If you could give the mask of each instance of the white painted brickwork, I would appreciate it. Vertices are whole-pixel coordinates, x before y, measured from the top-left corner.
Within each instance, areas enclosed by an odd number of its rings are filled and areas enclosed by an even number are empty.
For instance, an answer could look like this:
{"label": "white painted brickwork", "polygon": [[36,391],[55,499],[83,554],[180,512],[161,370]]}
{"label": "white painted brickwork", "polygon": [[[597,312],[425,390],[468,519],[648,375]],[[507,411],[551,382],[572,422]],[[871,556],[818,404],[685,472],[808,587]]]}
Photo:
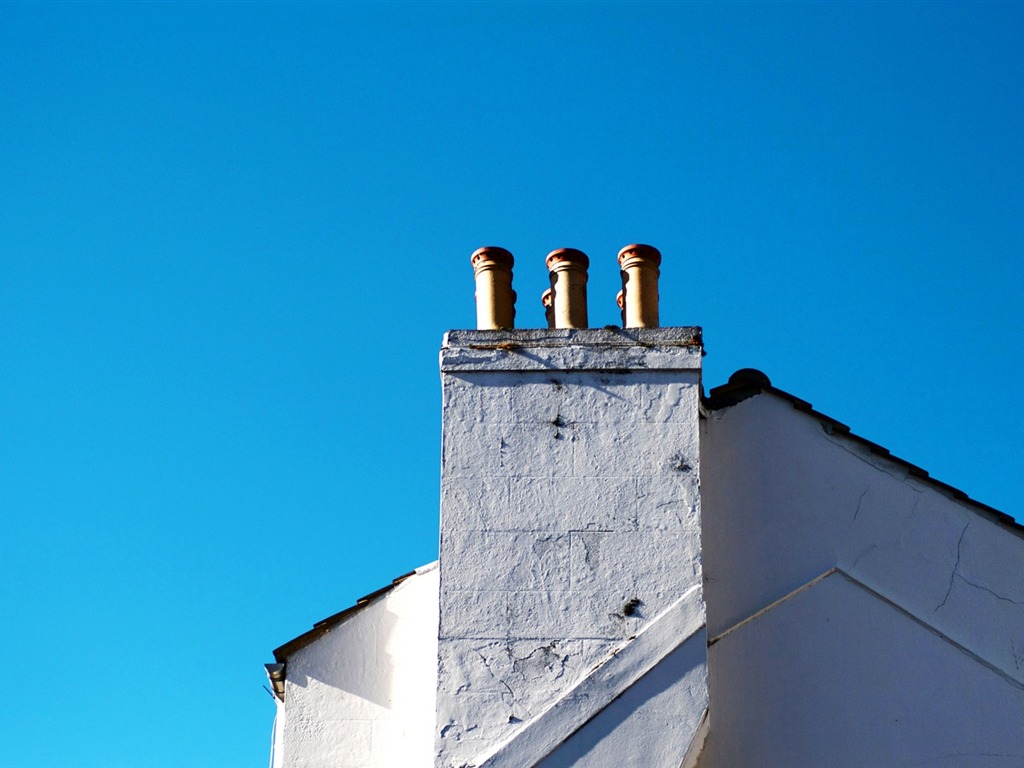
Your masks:
{"label": "white painted brickwork", "polygon": [[495,744],[505,742],[587,674],[615,648],[690,589],[701,584],[698,421],[701,350],[692,329],[451,332],[442,351],[443,424],[440,628],[438,670],[437,767],[454,768],[469,765]]}

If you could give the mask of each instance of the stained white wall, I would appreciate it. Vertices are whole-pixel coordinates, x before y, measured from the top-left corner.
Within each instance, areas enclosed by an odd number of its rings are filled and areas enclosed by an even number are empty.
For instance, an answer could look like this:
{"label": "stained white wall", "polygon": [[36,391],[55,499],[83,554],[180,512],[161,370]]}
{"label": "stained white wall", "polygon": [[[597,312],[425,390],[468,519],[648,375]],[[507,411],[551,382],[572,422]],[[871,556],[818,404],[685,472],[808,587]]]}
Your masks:
{"label": "stained white wall", "polygon": [[[704,570],[709,638],[710,738],[704,768],[743,764],[753,757],[726,750],[757,749],[779,758],[758,765],[813,765],[826,752],[861,756],[829,765],[906,765],[913,754],[925,765],[1024,764],[977,757],[958,763],[939,749],[981,749],[970,731],[992,735],[972,708],[981,696],[1020,714],[1024,671],[1024,542],[1017,534],[854,441],[832,432],[827,424],[773,395],[763,394],[707,416],[701,438]],[[813,610],[806,614],[775,608],[753,621],[751,617],[836,566],[899,610],[855,605],[844,590],[813,590]],[[991,739],[992,753],[1019,754],[1019,736]],[[928,747],[932,725],[958,735]],[[907,718],[877,716],[897,700]],[[885,745],[875,752],[856,751],[853,745]],[[817,600],[824,595],[841,601],[831,607]],[[925,718],[931,725],[910,726],[913,718]],[[915,659],[932,672],[907,665]],[[836,727],[820,727],[825,718]],[[922,684],[930,674],[937,683]],[[989,722],[1007,725],[1004,717]]]}
{"label": "stained white wall", "polygon": [[311,644],[293,653],[287,660],[284,709],[286,716],[281,738],[275,746],[275,756],[284,768],[426,768],[433,764],[439,572],[436,566],[420,570],[382,597],[358,611]]}
{"label": "stained white wall", "polygon": [[452,332],[442,353],[443,441],[437,767],[468,765],[544,711],[620,644],[701,580],[698,422],[700,347],[693,344],[692,329],[600,330],[572,331]]}

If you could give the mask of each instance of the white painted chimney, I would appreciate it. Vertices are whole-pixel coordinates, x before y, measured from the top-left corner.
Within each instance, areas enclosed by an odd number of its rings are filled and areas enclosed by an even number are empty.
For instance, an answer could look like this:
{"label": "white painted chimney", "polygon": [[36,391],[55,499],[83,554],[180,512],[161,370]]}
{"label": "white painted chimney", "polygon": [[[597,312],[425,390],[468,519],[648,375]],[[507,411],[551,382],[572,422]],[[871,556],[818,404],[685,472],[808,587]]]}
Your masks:
{"label": "white painted chimney", "polygon": [[[440,566],[441,570],[436,749],[436,768],[533,764],[523,754],[505,763],[501,746],[551,715],[558,703],[575,702],[574,686],[646,627],[678,606],[683,594],[698,629],[703,621],[700,533],[698,415],[702,347],[698,328],[451,331],[442,348],[443,436]],[[703,666],[696,670],[694,696],[705,695]]]}

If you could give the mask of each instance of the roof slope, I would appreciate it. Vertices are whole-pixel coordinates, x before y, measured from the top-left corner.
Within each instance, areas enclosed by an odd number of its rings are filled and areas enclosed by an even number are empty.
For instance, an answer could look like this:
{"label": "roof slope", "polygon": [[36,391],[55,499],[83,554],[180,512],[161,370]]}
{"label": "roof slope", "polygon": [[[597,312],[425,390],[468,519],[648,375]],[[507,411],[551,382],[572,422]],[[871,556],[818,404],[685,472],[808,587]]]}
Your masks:
{"label": "roof slope", "polygon": [[404,581],[417,574],[428,572],[438,566],[436,561],[397,577],[389,584],[369,594],[358,599],[355,604],[314,624],[313,628],[280,646],[273,651],[275,659],[278,663],[284,663],[290,655],[309,645],[328,632],[334,627],[389,593]]}

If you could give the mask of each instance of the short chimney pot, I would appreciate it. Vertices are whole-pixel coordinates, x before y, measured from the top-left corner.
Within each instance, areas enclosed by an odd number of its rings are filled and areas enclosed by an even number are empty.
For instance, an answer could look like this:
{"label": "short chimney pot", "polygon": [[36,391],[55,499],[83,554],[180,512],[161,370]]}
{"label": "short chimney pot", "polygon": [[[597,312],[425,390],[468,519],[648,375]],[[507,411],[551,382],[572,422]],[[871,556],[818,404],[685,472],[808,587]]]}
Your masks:
{"label": "short chimney pot", "polygon": [[512,285],[514,259],[511,253],[505,249],[488,245],[477,250],[471,255],[471,263],[474,269],[476,285],[477,329],[482,330],[514,328],[516,295]]}
{"label": "short chimney pot", "polygon": [[588,328],[588,317],[586,287],[588,276],[589,259],[585,253],[576,249],[564,248],[552,251],[547,257],[546,263],[550,273],[554,323],[554,328]]}
{"label": "short chimney pot", "polygon": [[622,295],[623,303],[619,307],[623,309],[624,319],[624,328],[659,327],[659,306],[658,283],[660,273],[661,253],[653,246],[641,244],[632,244],[620,250],[618,257],[623,283]]}

